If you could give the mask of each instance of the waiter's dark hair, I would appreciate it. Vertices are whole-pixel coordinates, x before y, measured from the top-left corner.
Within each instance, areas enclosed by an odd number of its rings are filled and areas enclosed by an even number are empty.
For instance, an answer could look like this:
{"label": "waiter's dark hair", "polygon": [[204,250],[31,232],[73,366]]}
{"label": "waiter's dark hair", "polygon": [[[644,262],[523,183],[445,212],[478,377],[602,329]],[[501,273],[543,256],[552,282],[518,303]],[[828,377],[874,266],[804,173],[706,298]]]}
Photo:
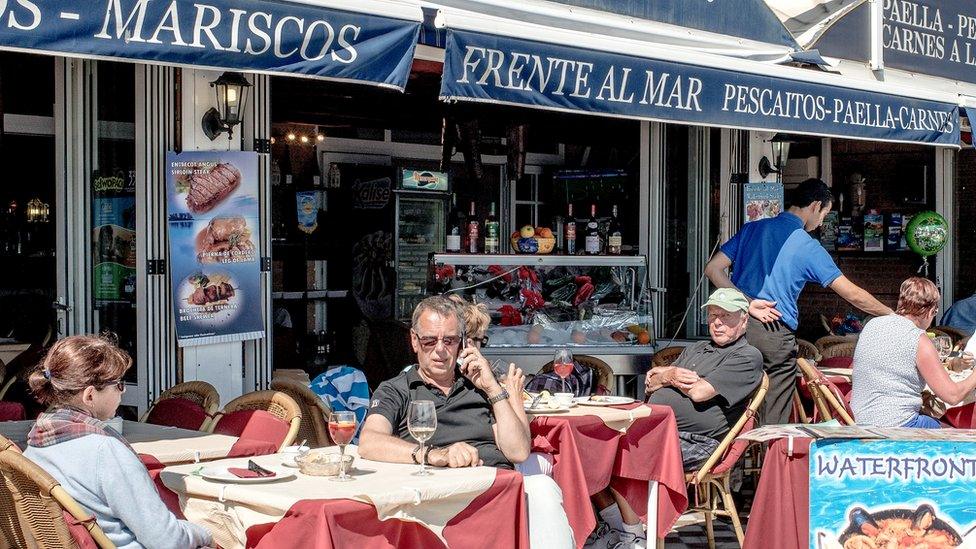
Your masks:
{"label": "waiter's dark hair", "polygon": [[821,202],[821,209],[825,208],[831,205],[833,201],[833,195],[830,188],[821,180],[817,178],[809,178],[798,185],[792,192],[790,204],[795,207],[804,208],[817,201]]}

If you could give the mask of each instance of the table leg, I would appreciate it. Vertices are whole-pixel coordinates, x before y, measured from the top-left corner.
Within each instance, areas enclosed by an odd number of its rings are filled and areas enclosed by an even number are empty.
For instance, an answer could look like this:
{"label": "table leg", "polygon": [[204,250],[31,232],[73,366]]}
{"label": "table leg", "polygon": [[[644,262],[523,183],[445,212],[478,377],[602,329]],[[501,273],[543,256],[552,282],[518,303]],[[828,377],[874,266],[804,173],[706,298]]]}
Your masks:
{"label": "table leg", "polygon": [[658,493],[659,487],[657,481],[652,480],[648,482],[648,493],[646,530],[648,539],[657,539],[658,509]]}

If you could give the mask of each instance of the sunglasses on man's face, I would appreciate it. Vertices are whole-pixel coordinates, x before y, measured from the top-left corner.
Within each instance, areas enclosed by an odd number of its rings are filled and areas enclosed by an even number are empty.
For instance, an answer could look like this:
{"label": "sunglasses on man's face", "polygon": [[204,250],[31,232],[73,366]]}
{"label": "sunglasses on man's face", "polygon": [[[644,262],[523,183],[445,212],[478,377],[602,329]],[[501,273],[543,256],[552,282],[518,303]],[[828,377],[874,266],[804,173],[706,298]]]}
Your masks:
{"label": "sunglasses on man's face", "polygon": [[414,332],[422,348],[426,351],[430,351],[436,348],[438,341],[442,342],[445,347],[450,349],[459,345],[461,341],[461,336],[445,336],[441,337],[433,336],[422,336]]}

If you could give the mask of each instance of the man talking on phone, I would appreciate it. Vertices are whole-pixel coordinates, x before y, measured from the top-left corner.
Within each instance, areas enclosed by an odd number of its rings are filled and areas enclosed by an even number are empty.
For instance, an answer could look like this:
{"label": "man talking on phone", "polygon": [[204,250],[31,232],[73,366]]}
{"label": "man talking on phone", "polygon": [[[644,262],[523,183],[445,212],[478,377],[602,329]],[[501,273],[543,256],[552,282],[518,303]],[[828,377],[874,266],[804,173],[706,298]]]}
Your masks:
{"label": "man talking on phone", "polygon": [[[509,469],[529,456],[531,448],[530,436],[509,402],[509,395],[497,380],[487,360],[465,337],[459,311],[456,304],[443,296],[425,298],[415,309],[412,317],[411,344],[417,356],[417,364],[391,379],[381,383],[373,395],[360,439],[359,453],[364,459],[402,463],[420,463],[425,456],[420,456],[421,446],[411,440],[407,424],[407,413],[410,401],[425,400],[434,401],[437,418],[437,430],[428,442],[426,460],[431,466],[457,468],[483,465]],[[523,479],[528,501],[531,542],[541,547],[563,547],[564,543],[553,543],[551,536],[540,540],[536,527],[546,530],[555,524],[569,525],[563,509],[561,492],[552,479],[543,475],[534,475]],[[571,544],[572,537],[561,536]]]}

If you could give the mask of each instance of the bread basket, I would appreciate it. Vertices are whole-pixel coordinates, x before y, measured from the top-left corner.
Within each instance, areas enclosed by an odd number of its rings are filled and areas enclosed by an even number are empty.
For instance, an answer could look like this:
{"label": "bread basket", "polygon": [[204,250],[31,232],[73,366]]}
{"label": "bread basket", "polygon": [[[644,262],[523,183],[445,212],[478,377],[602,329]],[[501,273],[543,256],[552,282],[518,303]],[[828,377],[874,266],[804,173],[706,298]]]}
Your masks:
{"label": "bread basket", "polygon": [[[339,476],[340,454],[330,451],[317,451],[313,450],[303,455],[295,457],[295,461],[298,465],[300,471],[304,474],[314,476]],[[352,455],[347,454],[342,457],[345,464],[345,471],[349,472],[353,459]]]}

